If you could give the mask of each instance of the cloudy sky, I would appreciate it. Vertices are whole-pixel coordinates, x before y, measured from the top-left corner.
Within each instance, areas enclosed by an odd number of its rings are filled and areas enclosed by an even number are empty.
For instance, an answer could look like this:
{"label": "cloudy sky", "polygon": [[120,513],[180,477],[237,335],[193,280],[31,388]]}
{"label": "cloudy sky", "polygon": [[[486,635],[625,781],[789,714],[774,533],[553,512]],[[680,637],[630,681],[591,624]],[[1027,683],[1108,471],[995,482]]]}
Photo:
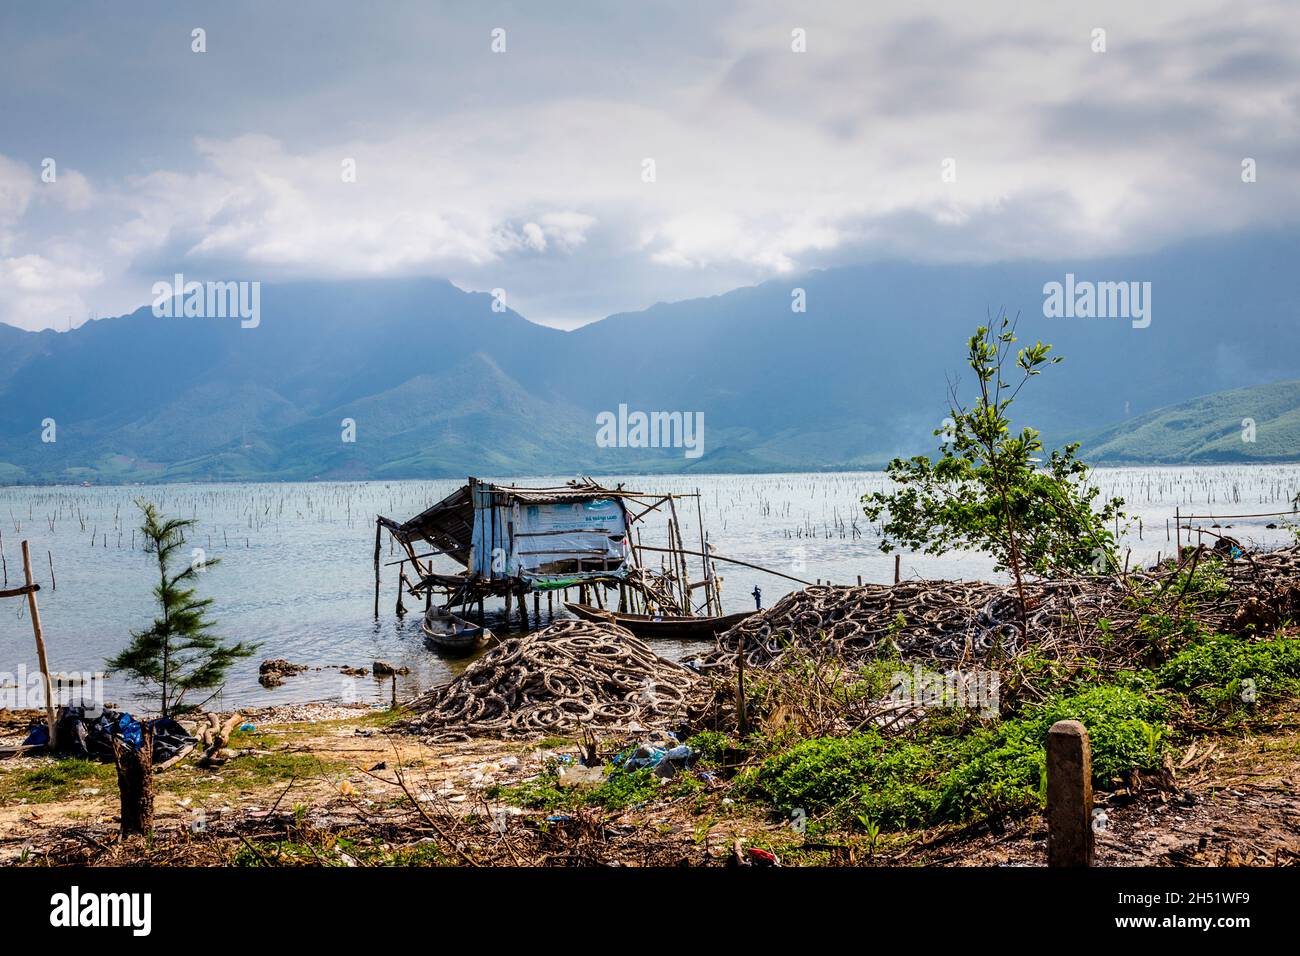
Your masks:
{"label": "cloudy sky", "polygon": [[[1151,249],[1185,237],[1295,223],[1300,216],[1300,14],[1294,2],[967,3],[569,2],[134,2],[6,4],[0,9],[0,322],[58,329],[147,304],[152,283],[181,270],[190,278],[262,280],[401,275],[445,276],[466,289],[506,289],[510,305],[534,320],[565,327],[661,301],[712,294],[786,273],[887,257],[946,260],[1079,257]],[[1242,183],[1243,158],[1256,160],[1258,182]],[[505,52],[492,51],[495,29],[504,30]],[[196,28],[205,31],[206,52],[194,52]]]}

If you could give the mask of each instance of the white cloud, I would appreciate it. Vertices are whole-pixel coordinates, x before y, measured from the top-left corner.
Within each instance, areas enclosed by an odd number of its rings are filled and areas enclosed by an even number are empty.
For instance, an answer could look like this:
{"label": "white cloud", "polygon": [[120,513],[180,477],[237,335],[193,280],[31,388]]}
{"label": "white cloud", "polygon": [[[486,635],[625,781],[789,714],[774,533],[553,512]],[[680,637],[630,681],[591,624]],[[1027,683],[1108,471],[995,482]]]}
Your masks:
{"label": "white cloud", "polygon": [[81,212],[90,208],[96,197],[95,192],[86,176],[75,169],[57,169],[56,179],[52,182],[43,184],[42,195],[72,212]]}
{"label": "white cloud", "polygon": [[37,255],[30,254],[0,259],[0,314],[5,315],[9,323],[26,328],[41,328],[51,324],[62,328],[67,320],[79,325],[87,310],[86,292],[104,281],[101,273],[54,262]]}
{"label": "white cloud", "polygon": [[[700,19],[700,33],[655,71],[644,62],[672,35],[647,35],[625,49],[618,30],[595,56],[628,59],[629,72],[547,92],[527,67],[530,47],[557,39],[539,28],[517,31],[489,103],[450,92],[435,118],[390,112],[363,127],[324,128],[308,142],[248,133],[199,139],[191,155],[117,182],[60,172],[64,219],[44,234],[20,230],[37,182],[33,172],[0,157],[0,253],[33,253],[85,275],[207,269],[260,278],[441,273],[482,289],[510,285],[513,304],[531,318],[581,318],[646,305],[623,290],[658,282],[658,298],[803,270],[852,256],[897,254],[929,260],[1112,255],[1202,233],[1297,220],[1300,192],[1283,186],[1299,153],[1300,24],[1283,3],[1253,5],[1248,15],[1226,0],[1190,0],[1174,6],[1107,2],[1076,12],[1016,5],[995,16],[976,5],[928,2],[898,6],[746,4]],[[561,315],[557,287],[590,286],[583,316]],[[1243,185],[1238,164],[1248,154],[1260,161],[1260,183]],[[1108,52],[1091,52],[1091,28],[1108,27]],[[790,52],[790,29],[807,30],[808,53]],[[641,161],[655,158],[657,182],[641,181]],[[956,182],[941,181],[941,162],[955,159]],[[343,182],[341,163],[355,159],[356,182]],[[328,106],[333,76],[319,94]]]}
{"label": "white cloud", "polygon": [[15,228],[23,216],[32,198],[37,181],[35,174],[29,169],[0,153],[0,254],[9,251],[15,239]]}

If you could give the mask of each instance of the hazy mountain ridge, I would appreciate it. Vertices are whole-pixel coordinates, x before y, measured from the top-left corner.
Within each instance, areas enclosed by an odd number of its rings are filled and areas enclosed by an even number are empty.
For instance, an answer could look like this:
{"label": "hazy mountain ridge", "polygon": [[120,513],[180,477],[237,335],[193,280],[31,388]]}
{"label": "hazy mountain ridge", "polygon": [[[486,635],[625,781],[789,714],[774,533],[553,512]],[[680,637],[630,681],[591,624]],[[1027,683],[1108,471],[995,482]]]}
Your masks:
{"label": "hazy mountain ridge", "polygon": [[[0,327],[0,481],[456,476],[464,473],[806,470],[879,466],[892,457],[930,450],[947,408],[949,381],[970,385],[962,369],[966,338],[999,305],[1020,314],[1021,339],[1051,341],[1065,360],[1030,385],[1015,408],[1017,422],[1036,425],[1052,445],[1080,438],[1097,461],[1275,461],[1300,459],[1300,352],[1295,347],[1300,310],[1300,237],[1264,234],[1194,242],[1145,256],[1091,262],[931,265],[891,262],[835,269],[615,316],[568,333],[535,325],[513,312],[492,312],[492,297],[429,278],[264,285],[260,326],[243,330],[236,319],[157,319],[146,309],[60,334]],[[1100,281],[1151,281],[1153,290],[1152,326],[1140,330],[1124,319],[1049,319],[1042,317],[1043,285],[1068,273]],[[595,415],[622,405],[634,410],[705,414],[704,455],[688,459],[680,449],[598,448]],[[1257,442],[1241,442],[1242,418],[1256,419]],[[57,442],[41,442],[42,421],[57,421]],[[793,288],[805,289],[807,312],[791,311]],[[356,422],[356,442],[343,441],[344,418]]]}
{"label": "hazy mountain ridge", "polygon": [[1300,459],[1300,381],[1290,381],[1216,393],[1164,408],[1086,436],[1083,453],[1091,461],[1108,464],[1145,463],[1207,463],[1246,462],[1275,463]]}

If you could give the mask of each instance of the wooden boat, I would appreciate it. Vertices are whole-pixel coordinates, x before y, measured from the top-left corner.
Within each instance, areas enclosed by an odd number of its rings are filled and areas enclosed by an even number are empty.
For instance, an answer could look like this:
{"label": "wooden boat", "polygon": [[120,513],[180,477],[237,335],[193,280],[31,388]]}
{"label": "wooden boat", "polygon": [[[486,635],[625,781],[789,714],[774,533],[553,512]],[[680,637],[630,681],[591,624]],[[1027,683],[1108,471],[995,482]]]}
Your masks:
{"label": "wooden boat", "polygon": [[566,602],[565,607],[576,616],[599,623],[612,623],[624,627],[641,639],[712,640],[716,634],[724,632],[756,612],[750,611],[721,616],[699,617],[636,614],[606,610],[576,602]]}
{"label": "wooden boat", "polygon": [[436,605],[427,610],[421,623],[421,627],[426,637],[426,643],[441,651],[469,652],[491,636],[490,630],[467,621]]}

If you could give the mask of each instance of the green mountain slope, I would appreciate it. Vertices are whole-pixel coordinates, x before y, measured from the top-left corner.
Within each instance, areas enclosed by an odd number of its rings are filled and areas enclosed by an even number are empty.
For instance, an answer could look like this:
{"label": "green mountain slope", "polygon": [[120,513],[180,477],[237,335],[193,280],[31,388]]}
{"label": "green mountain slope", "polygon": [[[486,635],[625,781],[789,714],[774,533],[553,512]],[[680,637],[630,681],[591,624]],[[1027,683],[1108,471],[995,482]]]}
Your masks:
{"label": "green mountain slope", "polygon": [[1300,460],[1300,381],[1285,381],[1211,394],[1157,410],[1091,434],[1083,442],[1083,457],[1095,463],[1171,463],[1276,462]]}

